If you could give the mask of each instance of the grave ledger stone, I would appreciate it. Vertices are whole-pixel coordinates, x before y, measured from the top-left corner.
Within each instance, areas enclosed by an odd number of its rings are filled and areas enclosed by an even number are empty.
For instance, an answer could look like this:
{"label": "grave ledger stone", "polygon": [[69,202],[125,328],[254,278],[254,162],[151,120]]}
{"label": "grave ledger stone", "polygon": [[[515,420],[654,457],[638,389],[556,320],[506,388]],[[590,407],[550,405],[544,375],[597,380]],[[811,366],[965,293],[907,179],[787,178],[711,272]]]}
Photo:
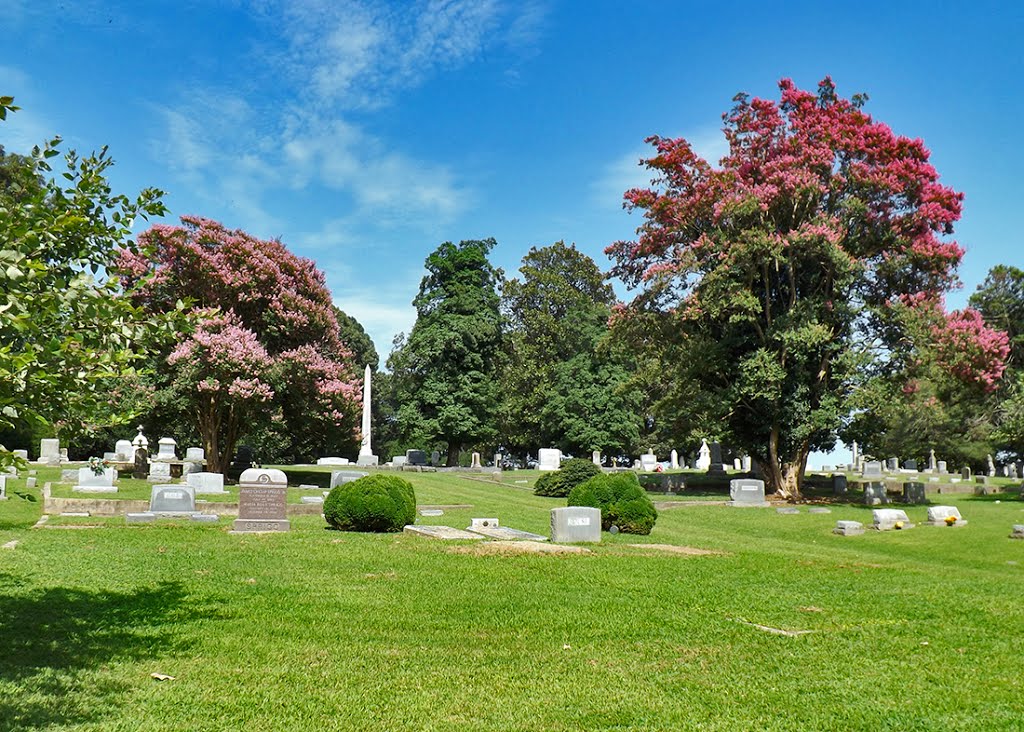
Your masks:
{"label": "grave ledger stone", "polygon": [[251,532],[290,531],[290,523],[287,519],[286,507],[287,477],[281,470],[273,469],[250,468],[242,473],[239,478],[239,514],[233,525],[233,532]]}

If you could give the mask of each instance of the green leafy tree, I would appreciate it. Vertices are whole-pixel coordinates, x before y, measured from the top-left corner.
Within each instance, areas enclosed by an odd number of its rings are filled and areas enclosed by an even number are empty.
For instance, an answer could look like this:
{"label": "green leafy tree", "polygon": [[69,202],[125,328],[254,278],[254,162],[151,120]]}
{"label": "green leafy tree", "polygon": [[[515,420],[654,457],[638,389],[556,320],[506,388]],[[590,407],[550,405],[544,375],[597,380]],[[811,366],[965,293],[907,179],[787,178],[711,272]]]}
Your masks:
{"label": "green leafy tree", "polygon": [[[23,425],[48,425],[62,434],[74,434],[86,415],[104,413],[112,420],[128,419],[130,407],[117,401],[110,384],[133,378],[139,354],[132,345],[151,338],[159,322],[148,318],[127,299],[118,278],[104,275],[117,250],[139,250],[130,234],[136,219],[165,214],[161,191],[149,188],[134,198],[113,193],[105,176],[113,161],[105,150],[83,157],[71,150],[64,155],[65,170],[57,177],[49,163],[60,154],[61,139],[57,137],[32,150],[28,157],[0,155],[0,317],[0,429]],[[15,109],[12,97],[0,97],[0,121]],[[9,452],[0,449],[0,462],[7,464],[12,460]]]}
{"label": "green leafy tree", "polygon": [[447,465],[456,466],[463,446],[492,444],[497,435],[498,387],[496,377],[501,353],[502,327],[497,290],[503,273],[491,265],[487,256],[496,244],[494,239],[444,243],[425,260],[427,273],[413,302],[417,312],[417,320],[407,338],[399,338],[388,361],[392,376],[390,390],[394,403],[400,405],[396,418],[397,430],[405,444],[427,446],[438,443],[447,444]]}
{"label": "green leafy tree", "polygon": [[373,372],[377,371],[379,364],[379,358],[378,353],[372,340],[363,327],[356,319],[334,306],[334,312],[337,320],[341,342],[351,351],[354,363],[361,369],[368,364]]}
{"label": "green leafy tree", "polygon": [[507,323],[507,361],[502,372],[502,437],[504,446],[514,451],[534,452],[543,447],[557,447],[566,453],[587,454],[591,451],[622,452],[632,449],[641,432],[636,393],[625,388],[629,376],[630,360],[608,340],[608,322],[616,297],[593,260],[572,246],[559,242],[544,248],[534,248],[523,258],[519,278],[507,281],[503,289],[502,307]]}
{"label": "green leafy tree", "polygon": [[991,401],[991,411],[994,428],[992,436],[997,449],[1006,453],[1007,458],[1024,459],[1024,271],[1014,266],[998,265],[990,270],[985,280],[970,297],[970,305],[979,311],[988,325],[1006,332],[1009,338],[1010,354],[1008,366],[998,390]]}

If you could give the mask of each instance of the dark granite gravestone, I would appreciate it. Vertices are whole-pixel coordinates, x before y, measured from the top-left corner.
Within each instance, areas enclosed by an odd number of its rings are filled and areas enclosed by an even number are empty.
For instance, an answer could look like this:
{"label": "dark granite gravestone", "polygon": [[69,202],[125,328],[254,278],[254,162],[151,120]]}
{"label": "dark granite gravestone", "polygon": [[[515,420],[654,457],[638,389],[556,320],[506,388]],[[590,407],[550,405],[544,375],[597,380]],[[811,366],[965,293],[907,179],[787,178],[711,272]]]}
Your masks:
{"label": "dark granite gravestone", "polygon": [[190,485],[160,485],[154,486],[151,493],[150,512],[157,514],[190,514],[195,512],[195,495],[194,490]]}
{"label": "dark granite gravestone", "polygon": [[135,450],[134,463],[132,475],[133,479],[145,480],[149,473],[149,468],[148,451],[145,447],[140,447]]}
{"label": "dark granite gravestone", "polygon": [[925,491],[925,485],[921,482],[907,482],[903,484],[903,494],[902,499],[903,503],[912,504],[921,504],[926,502]]}
{"label": "dark granite gravestone", "polygon": [[247,445],[240,445],[237,449],[233,460],[225,473],[228,480],[237,482],[244,471],[253,467],[256,463],[255,454],[253,448]]}
{"label": "dark granite gravestone", "polygon": [[710,445],[710,465],[707,471],[709,475],[726,475],[726,469],[723,460],[721,444],[714,440]]}
{"label": "dark granite gravestone", "polygon": [[846,495],[848,488],[848,483],[847,476],[843,474],[833,475],[833,494],[837,496]]}
{"label": "dark granite gravestone", "polygon": [[909,459],[904,462],[903,467],[905,470],[916,471],[918,470],[917,461],[913,459]]}
{"label": "dark granite gravestone", "polygon": [[889,504],[885,483],[881,481],[871,481],[864,484],[864,499],[865,505]]}
{"label": "dark granite gravestone", "polygon": [[406,451],[406,465],[413,466],[423,466],[427,465],[427,454],[422,450],[411,449]]}

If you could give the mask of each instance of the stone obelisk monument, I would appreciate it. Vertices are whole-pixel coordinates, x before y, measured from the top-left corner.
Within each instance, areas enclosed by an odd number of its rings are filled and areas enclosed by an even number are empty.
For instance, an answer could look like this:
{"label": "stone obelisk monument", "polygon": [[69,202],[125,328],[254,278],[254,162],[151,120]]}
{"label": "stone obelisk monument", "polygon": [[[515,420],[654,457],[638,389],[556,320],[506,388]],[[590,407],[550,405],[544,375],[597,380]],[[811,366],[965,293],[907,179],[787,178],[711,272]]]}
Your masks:
{"label": "stone obelisk monument", "polygon": [[357,465],[363,466],[378,465],[379,458],[372,453],[371,442],[371,370],[369,365],[366,365],[364,375],[362,414],[362,439],[361,446],[357,461]]}

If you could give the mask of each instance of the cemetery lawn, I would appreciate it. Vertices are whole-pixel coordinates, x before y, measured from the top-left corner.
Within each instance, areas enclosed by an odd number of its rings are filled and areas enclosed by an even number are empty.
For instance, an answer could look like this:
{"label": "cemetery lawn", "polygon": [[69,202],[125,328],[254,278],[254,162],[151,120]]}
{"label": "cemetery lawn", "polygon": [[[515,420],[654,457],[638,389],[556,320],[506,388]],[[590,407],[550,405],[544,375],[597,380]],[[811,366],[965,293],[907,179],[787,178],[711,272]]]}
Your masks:
{"label": "cemetery lawn", "polygon": [[[319,516],[294,516],[290,534],[230,536],[227,525],[156,524],[127,526],[123,520],[52,517],[44,528],[31,528],[41,513],[39,494],[21,479],[8,481],[10,500],[0,503],[0,544],[16,541],[14,549],[0,549],[0,730],[730,730],[1020,730],[1024,716],[1021,632],[1023,626],[1024,542],[1007,539],[1013,524],[1024,523],[1024,503],[1014,495],[980,498],[958,494],[940,497],[959,508],[968,524],[842,537],[830,533],[837,518],[871,522],[869,509],[837,504],[829,515],[778,515],[774,510],[692,505],[662,511],[650,537],[609,536],[588,555],[479,555],[475,542],[444,543],[407,535],[360,535],[326,530]],[[528,486],[435,474],[404,474],[416,484],[418,504],[472,505],[419,521],[465,528],[471,517],[499,517],[503,525],[547,534],[549,509],[565,501],[532,496]],[[686,546],[718,552],[700,557],[630,544]],[[910,520],[923,524],[926,508],[909,507]]]}

